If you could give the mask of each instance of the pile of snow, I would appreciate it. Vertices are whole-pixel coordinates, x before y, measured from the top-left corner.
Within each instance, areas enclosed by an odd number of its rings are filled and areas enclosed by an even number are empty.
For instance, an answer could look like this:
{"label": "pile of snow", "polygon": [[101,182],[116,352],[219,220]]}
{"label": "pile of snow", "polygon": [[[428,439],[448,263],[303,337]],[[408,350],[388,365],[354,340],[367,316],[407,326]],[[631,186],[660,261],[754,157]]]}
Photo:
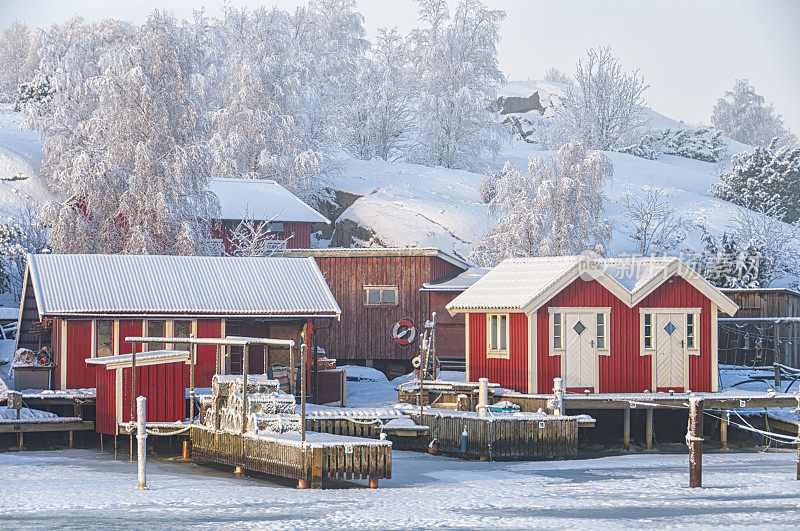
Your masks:
{"label": "pile of snow", "polygon": [[[58,416],[48,411],[27,408],[23,407],[20,411],[20,415],[21,419],[31,419],[54,418]],[[11,420],[16,419],[17,410],[4,407],[0,407],[0,419]]]}
{"label": "pile of snow", "polygon": [[348,381],[361,381],[384,382],[388,381],[386,375],[382,372],[376,369],[369,367],[354,365],[344,365],[337,368],[344,370]]}

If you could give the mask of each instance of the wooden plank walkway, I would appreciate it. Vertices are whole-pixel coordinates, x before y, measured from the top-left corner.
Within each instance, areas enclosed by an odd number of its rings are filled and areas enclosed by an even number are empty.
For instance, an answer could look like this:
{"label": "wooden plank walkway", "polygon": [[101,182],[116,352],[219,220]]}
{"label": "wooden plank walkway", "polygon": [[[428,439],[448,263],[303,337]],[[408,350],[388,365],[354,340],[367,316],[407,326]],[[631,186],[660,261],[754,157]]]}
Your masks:
{"label": "wooden plank walkway", "polygon": [[321,488],[324,481],[367,479],[376,484],[378,479],[391,479],[392,457],[392,442],[343,436],[333,436],[322,433],[307,433],[306,444],[301,443],[299,434],[264,435],[245,435],[216,431],[200,426],[191,428],[192,459],[223,464],[285,478],[304,480],[314,488]]}

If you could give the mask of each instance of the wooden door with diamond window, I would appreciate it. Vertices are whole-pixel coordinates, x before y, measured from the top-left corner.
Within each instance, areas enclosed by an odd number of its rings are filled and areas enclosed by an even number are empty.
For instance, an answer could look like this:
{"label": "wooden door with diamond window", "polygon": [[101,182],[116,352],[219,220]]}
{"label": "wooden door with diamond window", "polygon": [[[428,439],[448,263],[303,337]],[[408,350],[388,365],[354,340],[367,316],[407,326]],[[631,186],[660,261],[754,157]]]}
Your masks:
{"label": "wooden door with diamond window", "polygon": [[656,337],[655,366],[655,387],[657,391],[667,391],[672,390],[680,392],[684,391],[686,370],[685,353],[685,315],[681,313],[658,313],[656,317],[655,333]]}
{"label": "wooden door with diamond window", "polygon": [[596,355],[594,345],[596,334],[596,313],[565,313],[565,333],[566,339],[563,366],[564,385],[568,390],[579,391],[590,390],[595,391],[596,371]]}

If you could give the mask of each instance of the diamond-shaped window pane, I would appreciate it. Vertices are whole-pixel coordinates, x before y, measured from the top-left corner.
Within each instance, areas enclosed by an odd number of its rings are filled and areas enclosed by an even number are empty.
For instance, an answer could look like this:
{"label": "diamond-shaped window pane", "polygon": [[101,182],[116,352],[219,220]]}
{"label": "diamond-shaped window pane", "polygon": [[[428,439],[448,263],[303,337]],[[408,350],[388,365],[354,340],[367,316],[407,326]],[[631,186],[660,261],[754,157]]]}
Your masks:
{"label": "diamond-shaped window pane", "polygon": [[582,332],[587,328],[579,321],[573,326],[573,330],[579,335],[583,333]]}
{"label": "diamond-shaped window pane", "polygon": [[676,328],[672,322],[670,321],[664,328],[664,329],[670,336],[676,329]]}

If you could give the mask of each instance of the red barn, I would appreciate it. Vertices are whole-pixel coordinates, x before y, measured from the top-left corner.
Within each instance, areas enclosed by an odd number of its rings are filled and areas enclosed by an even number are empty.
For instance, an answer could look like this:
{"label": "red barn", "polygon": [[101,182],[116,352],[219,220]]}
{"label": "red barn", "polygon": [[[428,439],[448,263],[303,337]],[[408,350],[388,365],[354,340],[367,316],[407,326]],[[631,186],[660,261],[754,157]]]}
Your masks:
{"label": "red barn", "polygon": [[[401,321],[409,321],[419,330],[432,311],[428,304],[427,296],[419,291],[425,283],[455,276],[470,267],[465,261],[434,248],[330,248],[286,251],[283,256],[314,257],[342,310],[342,319],[328,328],[317,328],[318,343],[330,357],[368,365],[395,372],[407,372],[410,368],[410,360],[420,352],[417,341],[397,342],[393,336],[394,326]],[[402,339],[413,339],[414,335],[406,334]]]}
{"label": "red barn", "polygon": [[[150,350],[187,349],[179,340],[192,334],[200,338],[216,338],[234,335],[294,340],[298,346],[302,329],[313,330],[315,322],[327,326],[326,322],[338,319],[340,310],[314,260],[294,258],[103,255],[29,255],[16,347],[37,348],[48,345],[55,354],[53,381],[54,389],[95,388],[95,372],[83,361],[89,358],[130,354],[133,346],[124,339],[131,336],[175,337],[175,343],[148,346]],[[209,387],[215,370],[216,350],[215,346],[199,346],[196,370],[196,387]],[[249,367],[251,374],[264,372],[264,357],[253,347]],[[241,353],[233,351],[228,373],[241,372]],[[269,360],[287,365],[289,353],[272,349]],[[185,370],[188,383],[188,365]]]}
{"label": "red barn", "polygon": [[210,181],[210,190],[219,198],[220,210],[219,219],[215,220],[214,234],[219,246],[221,254],[231,252],[231,234],[245,217],[257,222],[271,220],[270,227],[277,249],[310,248],[314,224],[331,224],[328,219],[273,180],[254,179],[215,178]]}
{"label": "red barn", "polygon": [[734,302],[676,258],[595,259],[573,256],[507,259],[446,305],[450,313],[466,313],[466,353],[468,382],[485,376],[505,387],[528,393],[551,392],[554,378],[561,377],[568,392],[718,391],[717,352],[717,317],[720,310],[732,316],[738,308]]}

